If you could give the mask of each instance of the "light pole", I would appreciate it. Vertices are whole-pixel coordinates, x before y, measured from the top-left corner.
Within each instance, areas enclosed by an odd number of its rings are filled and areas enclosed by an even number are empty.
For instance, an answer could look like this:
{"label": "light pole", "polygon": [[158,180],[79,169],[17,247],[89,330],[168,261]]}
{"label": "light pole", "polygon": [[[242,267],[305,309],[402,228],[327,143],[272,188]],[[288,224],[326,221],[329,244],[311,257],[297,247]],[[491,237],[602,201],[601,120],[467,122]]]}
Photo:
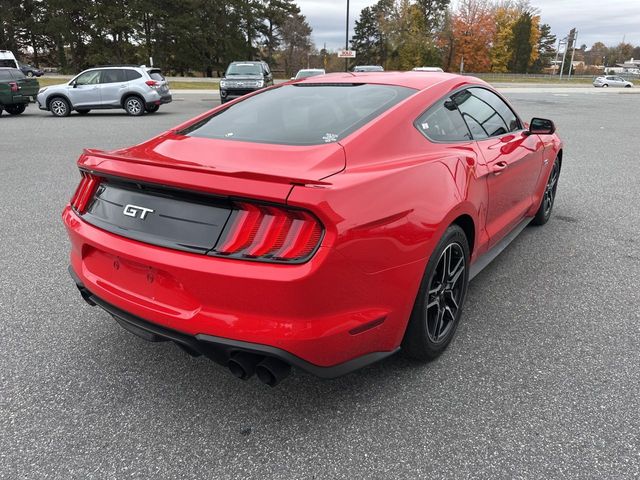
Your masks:
{"label": "light pole", "polygon": [[[349,0],[347,0],[346,5],[346,26],[345,45],[345,50],[349,50]],[[345,72],[348,71],[348,58],[345,58]]]}

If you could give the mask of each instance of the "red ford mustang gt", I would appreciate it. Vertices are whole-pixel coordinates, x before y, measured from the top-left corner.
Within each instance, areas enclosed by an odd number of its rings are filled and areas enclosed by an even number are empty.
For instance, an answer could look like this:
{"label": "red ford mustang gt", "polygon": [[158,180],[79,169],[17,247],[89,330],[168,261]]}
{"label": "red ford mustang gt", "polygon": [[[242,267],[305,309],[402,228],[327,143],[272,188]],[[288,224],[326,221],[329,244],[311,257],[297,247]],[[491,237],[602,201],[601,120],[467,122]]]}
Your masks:
{"label": "red ford mustang gt", "polygon": [[498,93],[481,80],[442,73],[374,73],[370,74],[334,74],[276,86],[230,102],[139,145],[116,151],[85,150],[78,161],[82,180],[62,216],[71,241],[71,273],[85,301],[107,310],[124,328],[151,341],[172,341],[192,355],[204,355],[222,364],[243,380],[255,373],[265,384],[276,385],[294,366],[322,377],[336,377],[402,350],[415,359],[432,360],[448,346],[459,323],[469,280],[507,245],[528,223],[543,225],[550,217],[562,161],[562,144],[551,121],[535,118],[527,125]]}

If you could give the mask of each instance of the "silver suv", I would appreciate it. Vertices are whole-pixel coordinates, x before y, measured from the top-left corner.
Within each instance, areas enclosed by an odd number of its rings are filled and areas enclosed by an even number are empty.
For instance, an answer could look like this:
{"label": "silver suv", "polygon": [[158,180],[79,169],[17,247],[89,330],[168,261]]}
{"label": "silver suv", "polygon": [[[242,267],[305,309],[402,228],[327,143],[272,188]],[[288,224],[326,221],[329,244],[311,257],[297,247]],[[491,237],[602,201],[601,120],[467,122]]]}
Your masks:
{"label": "silver suv", "polygon": [[37,102],[40,109],[51,111],[53,115],[61,117],[68,116],[74,109],[80,114],[86,114],[93,109],[104,109],[123,108],[129,115],[138,116],[146,113],[154,113],[159,109],[160,105],[171,102],[172,98],[168,84],[159,69],[153,68],[129,66],[112,66],[88,69],[76,76],[67,83],[41,88],[37,96]]}

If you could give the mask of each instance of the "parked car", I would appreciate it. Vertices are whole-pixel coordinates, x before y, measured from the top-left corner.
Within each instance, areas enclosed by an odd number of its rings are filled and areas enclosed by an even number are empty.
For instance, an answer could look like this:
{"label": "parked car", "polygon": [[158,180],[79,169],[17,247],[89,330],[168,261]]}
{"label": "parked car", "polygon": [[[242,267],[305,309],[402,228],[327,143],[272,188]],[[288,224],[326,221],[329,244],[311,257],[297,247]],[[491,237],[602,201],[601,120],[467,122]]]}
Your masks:
{"label": "parked car", "polygon": [[71,242],[69,270],[84,300],[107,311],[126,329],[150,341],[173,341],[192,355],[204,355],[228,367],[232,374],[244,380],[255,373],[262,382],[274,386],[295,366],[322,377],[337,377],[402,350],[411,357],[427,361],[440,355],[452,339],[461,318],[468,282],[529,224],[544,225],[551,216],[563,158],[563,147],[551,120],[535,118],[527,125],[501,95],[480,79],[455,75],[417,75],[410,73],[348,74],[311,78],[265,90],[240,101],[231,108],[221,106],[137,146],[113,151],[87,150],[77,160],[82,180],[62,216]]}
{"label": "parked car", "polygon": [[385,69],[381,66],[377,65],[359,65],[361,66],[356,66],[353,68],[353,72],[383,72],[384,70]]}
{"label": "parked car", "polygon": [[297,72],[296,76],[291,78],[297,80],[314,76],[324,75],[326,73],[324,69],[302,69]]}
{"label": "parked car", "polygon": [[28,77],[39,77],[43,75],[44,71],[33,66],[28,64],[19,63],[20,70]]}
{"label": "parked car", "polygon": [[30,102],[35,100],[39,87],[39,83],[36,79],[26,78],[24,74],[18,69],[5,67],[0,67],[0,114],[5,110],[12,115],[18,115],[24,112],[27,106]]}
{"label": "parked car", "polygon": [[19,64],[17,60],[12,52],[8,50],[0,50],[0,67],[5,67],[19,69]]}
{"label": "parked car", "polygon": [[426,72],[444,72],[442,68],[438,67],[415,67],[411,70],[413,71]]}
{"label": "parked car", "polygon": [[633,86],[633,82],[627,81],[623,78],[619,76],[613,75],[608,75],[606,76],[601,76],[596,78],[593,83],[594,87],[624,87],[629,88]]}
{"label": "parked car", "polygon": [[221,103],[225,103],[234,99],[272,85],[273,85],[273,75],[267,63],[263,61],[234,61],[228,67],[223,77],[220,81],[220,91]]}
{"label": "parked car", "polygon": [[88,69],[82,72],[66,83],[42,88],[36,97],[40,109],[50,111],[54,116],[63,117],[67,116],[74,110],[81,114],[87,114],[93,109],[106,109],[123,108],[129,115],[136,116],[156,112],[162,104],[171,102],[172,98],[168,83],[161,73],[160,69],[155,68],[128,66],[111,66]]}

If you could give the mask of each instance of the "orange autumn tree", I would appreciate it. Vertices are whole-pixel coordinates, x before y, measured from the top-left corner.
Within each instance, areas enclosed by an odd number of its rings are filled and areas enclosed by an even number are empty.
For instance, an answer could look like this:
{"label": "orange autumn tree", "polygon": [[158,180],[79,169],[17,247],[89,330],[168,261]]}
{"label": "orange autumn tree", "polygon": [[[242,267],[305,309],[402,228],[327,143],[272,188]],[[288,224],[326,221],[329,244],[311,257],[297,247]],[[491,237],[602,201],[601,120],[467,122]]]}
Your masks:
{"label": "orange autumn tree", "polygon": [[458,69],[463,59],[465,72],[488,72],[491,67],[490,50],[492,41],[494,36],[495,22],[492,5],[488,0],[461,0],[457,9],[452,18],[452,27],[454,58],[452,69]]}

